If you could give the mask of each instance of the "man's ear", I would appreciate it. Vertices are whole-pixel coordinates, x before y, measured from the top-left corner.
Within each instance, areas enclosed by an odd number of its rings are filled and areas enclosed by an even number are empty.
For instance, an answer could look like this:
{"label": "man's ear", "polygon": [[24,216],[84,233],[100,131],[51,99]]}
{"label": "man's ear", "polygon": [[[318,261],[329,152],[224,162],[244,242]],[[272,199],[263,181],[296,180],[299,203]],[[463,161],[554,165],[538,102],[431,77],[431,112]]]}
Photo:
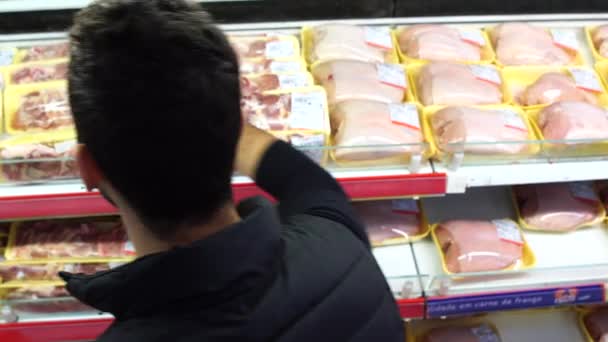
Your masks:
{"label": "man's ear", "polygon": [[103,179],[103,175],[97,163],[92,156],[90,152],[84,144],[78,144],[76,154],[76,159],[81,177],[86,186],[89,191],[98,188]]}

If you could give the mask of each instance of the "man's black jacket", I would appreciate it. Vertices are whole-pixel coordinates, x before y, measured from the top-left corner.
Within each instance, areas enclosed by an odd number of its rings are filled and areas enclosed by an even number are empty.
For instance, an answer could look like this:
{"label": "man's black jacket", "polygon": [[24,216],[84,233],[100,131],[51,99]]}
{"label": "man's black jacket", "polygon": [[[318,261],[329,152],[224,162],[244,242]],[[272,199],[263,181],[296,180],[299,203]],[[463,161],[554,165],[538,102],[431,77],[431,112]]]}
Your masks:
{"label": "man's black jacket", "polygon": [[345,195],[335,180],[321,168],[285,143],[277,142],[266,153],[257,171],[257,184],[280,201],[279,207],[265,206],[247,209],[250,213],[241,221],[207,238],[167,252],[146,256],[124,266],[92,276],[63,274],[69,291],[80,300],[102,311],[112,313],[117,319],[98,340],[111,342],[198,341],[296,341],[317,342],[321,341],[402,342],[404,330],[393,296],[373,256],[363,227],[357,219]]}

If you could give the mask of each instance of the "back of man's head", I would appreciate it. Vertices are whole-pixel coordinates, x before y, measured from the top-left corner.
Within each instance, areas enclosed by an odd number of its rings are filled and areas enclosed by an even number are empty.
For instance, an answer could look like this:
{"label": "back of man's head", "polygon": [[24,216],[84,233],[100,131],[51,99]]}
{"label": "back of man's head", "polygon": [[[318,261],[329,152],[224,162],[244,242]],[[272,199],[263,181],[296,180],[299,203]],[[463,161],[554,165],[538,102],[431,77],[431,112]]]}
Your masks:
{"label": "back of man's head", "polygon": [[161,238],[171,236],[176,228],[204,223],[231,198],[230,180],[241,124],[239,100],[240,96],[237,58],[226,38],[202,9],[181,0],[101,0],[79,13],[71,33],[71,57],[69,77],[69,91],[71,104],[80,142],[85,144],[108,182],[113,186],[136,212],[141,221]]}

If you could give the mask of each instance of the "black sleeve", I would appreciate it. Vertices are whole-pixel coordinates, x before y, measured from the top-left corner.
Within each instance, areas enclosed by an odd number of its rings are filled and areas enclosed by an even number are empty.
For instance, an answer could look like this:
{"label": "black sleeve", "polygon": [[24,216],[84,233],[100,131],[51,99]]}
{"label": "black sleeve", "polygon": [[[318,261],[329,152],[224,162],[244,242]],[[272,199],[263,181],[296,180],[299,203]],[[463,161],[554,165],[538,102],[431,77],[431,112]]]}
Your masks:
{"label": "black sleeve", "polygon": [[281,219],[285,220],[294,215],[303,214],[318,216],[340,223],[346,226],[362,241],[369,246],[369,241],[364,228],[353,209],[349,200],[339,184],[331,175],[305,155],[296,150],[285,142],[277,141],[266,152],[261,161],[256,174],[256,183],[279,201],[279,212]]}

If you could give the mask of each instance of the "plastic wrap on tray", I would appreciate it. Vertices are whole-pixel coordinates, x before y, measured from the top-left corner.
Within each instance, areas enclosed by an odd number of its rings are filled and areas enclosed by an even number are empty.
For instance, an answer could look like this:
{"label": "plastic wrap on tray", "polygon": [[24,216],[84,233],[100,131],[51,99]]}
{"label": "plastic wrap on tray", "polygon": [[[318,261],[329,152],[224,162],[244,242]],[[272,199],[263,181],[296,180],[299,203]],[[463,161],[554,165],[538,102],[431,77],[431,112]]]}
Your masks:
{"label": "plastic wrap on tray", "polygon": [[50,281],[61,281],[60,277],[58,276],[58,272],[63,271],[78,274],[92,274],[103,271],[106,271],[112,268],[109,263],[81,263],[71,264],[45,263],[47,264],[22,265],[0,264],[0,282],[21,281],[41,281],[45,280]]}
{"label": "plastic wrap on tray", "polygon": [[35,62],[24,64],[19,64],[11,66],[6,70],[7,77],[6,81],[7,85],[13,85],[37,83],[50,81],[63,80],[67,79],[68,60],[60,60],[48,62]]}
{"label": "plastic wrap on tray", "polygon": [[523,268],[530,265],[529,254],[525,247],[525,241],[516,222],[508,220],[478,221],[474,220],[452,220],[440,223],[433,229],[433,238],[442,256],[444,270],[448,273],[462,273],[492,271]]}
{"label": "plastic wrap on tray", "polygon": [[495,67],[488,65],[472,65],[437,62],[418,67],[415,77],[416,85],[416,95],[418,100],[426,106],[435,105],[469,105],[500,104],[503,102],[502,85],[502,79],[499,71]]}
{"label": "plastic wrap on tray", "polygon": [[608,307],[601,307],[584,313],[582,316],[581,322],[586,336],[590,339],[588,340],[591,341],[608,342]]}
{"label": "plastic wrap on tray", "polygon": [[541,110],[536,119],[543,136],[547,140],[566,140],[589,139],[608,139],[608,114],[605,109],[598,106],[583,102],[565,101],[553,104]]}
{"label": "plastic wrap on tray", "polygon": [[463,326],[449,326],[434,328],[430,329],[424,336],[421,342],[496,342],[500,342],[501,340],[500,336],[494,327],[483,323],[482,324]]}
{"label": "plastic wrap on tray", "polygon": [[564,39],[555,31],[549,31],[543,28],[524,23],[503,23],[491,29],[490,34],[495,47],[497,61],[503,65],[561,65],[580,64],[580,57],[576,51],[560,43]]}
{"label": "plastic wrap on tray", "polygon": [[494,109],[467,107],[447,107],[425,115],[429,119],[434,139],[440,151],[445,152],[461,152],[484,155],[498,155],[531,153],[531,147],[524,142],[534,139],[534,133],[525,116],[514,108],[507,107],[499,109]]}
{"label": "plastic wrap on tray", "polygon": [[299,43],[294,36],[283,34],[275,34],[271,35],[263,34],[257,35],[230,35],[229,40],[238,56],[243,59],[254,58],[285,59],[295,59],[300,58],[300,50]]}
{"label": "plastic wrap on tray", "polygon": [[241,59],[239,63],[240,65],[240,70],[241,74],[251,74],[274,73],[281,73],[302,72],[306,71],[306,64],[302,59],[290,60],[280,60],[261,58],[254,59]]}
{"label": "plastic wrap on tray", "polygon": [[276,73],[241,75],[241,88],[242,96],[245,97],[251,96],[255,94],[262,94],[266,92],[282,89],[287,89],[314,86],[312,77],[309,73],[303,72],[296,73]]}
{"label": "plastic wrap on tray", "polygon": [[322,85],[326,89],[330,106],[331,105],[347,100],[372,100],[387,103],[400,103],[406,96],[408,86],[406,73],[402,66],[395,64],[377,64],[354,61],[348,61],[342,60],[315,64],[312,68],[312,72],[318,84]]}
{"label": "plastic wrap on tray", "polygon": [[488,56],[482,56],[484,46],[487,44],[484,34],[481,30],[461,30],[443,25],[429,24],[421,24],[397,29],[397,38],[401,53],[412,59],[421,60],[458,62],[459,61],[478,62]]}
{"label": "plastic wrap on tray", "polygon": [[318,62],[337,60],[353,60],[376,63],[389,62],[397,62],[398,60],[393,42],[393,38],[388,27],[374,27],[358,26],[343,24],[327,24],[314,27],[305,27],[303,30],[303,40],[305,56],[310,64]]}
{"label": "plastic wrap on tray", "polygon": [[350,100],[342,102],[335,106],[331,113],[331,126],[334,133],[333,138],[334,148],[332,152],[335,160],[341,162],[374,161],[390,158],[406,159],[407,154],[422,153],[422,146],[423,138],[418,110],[415,104],[388,104],[372,101]]}
{"label": "plastic wrap on tray", "polygon": [[566,232],[599,223],[605,218],[605,211],[591,182],[578,182],[576,183],[563,183],[528,185],[520,185],[513,188],[522,227],[537,230],[553,232]]}
{"label": "plastic wrap on tray", "polygon": [[65,58],[69,56],[69,42],[59,42],[57,43],[51,43],[36,45],[26,48],[19,49],[17,55],[16,62],[20,63],[36,61],[56,59],[61,58]]}

